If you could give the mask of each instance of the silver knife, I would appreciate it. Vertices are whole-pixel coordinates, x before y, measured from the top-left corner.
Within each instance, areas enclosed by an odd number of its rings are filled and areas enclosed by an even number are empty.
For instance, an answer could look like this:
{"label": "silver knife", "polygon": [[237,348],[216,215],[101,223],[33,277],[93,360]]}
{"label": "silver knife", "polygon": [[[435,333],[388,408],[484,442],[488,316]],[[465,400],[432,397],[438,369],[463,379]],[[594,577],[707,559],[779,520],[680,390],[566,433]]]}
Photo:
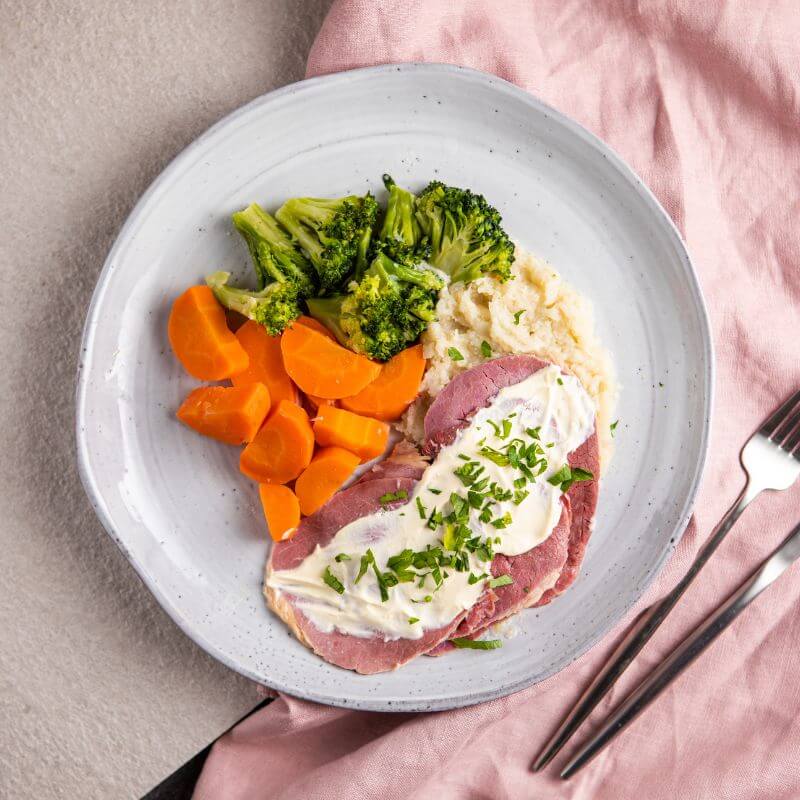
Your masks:
{"label": "silver knife", "polygon": [[590,739],[568,763],[560,774],[565,779],[572,776],[590,761],[615,737],[623,730],[726,629],[753,600],[782,574],[800,555],[800,524],[798,524],[779,547],[771,555],[737,590],[692,633],[632,692],[612,714],[597,733]]}

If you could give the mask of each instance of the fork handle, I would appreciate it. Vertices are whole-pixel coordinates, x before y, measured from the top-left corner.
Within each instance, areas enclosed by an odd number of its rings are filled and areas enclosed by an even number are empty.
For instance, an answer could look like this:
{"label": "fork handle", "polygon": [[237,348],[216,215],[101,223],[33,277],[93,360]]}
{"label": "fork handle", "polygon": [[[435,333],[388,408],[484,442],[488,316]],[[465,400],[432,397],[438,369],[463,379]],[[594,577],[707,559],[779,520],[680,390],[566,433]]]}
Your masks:
{"label": "fork handle", "polygon": [[537,772],[549,763],[614,685],[666,618],[749,504],[763,490],[748,480],[738,498],[721,519],[679,583],[661,600],[645,610],[611,655],[600,671],[578,700],[575,706],[547,743],[531,768]]}

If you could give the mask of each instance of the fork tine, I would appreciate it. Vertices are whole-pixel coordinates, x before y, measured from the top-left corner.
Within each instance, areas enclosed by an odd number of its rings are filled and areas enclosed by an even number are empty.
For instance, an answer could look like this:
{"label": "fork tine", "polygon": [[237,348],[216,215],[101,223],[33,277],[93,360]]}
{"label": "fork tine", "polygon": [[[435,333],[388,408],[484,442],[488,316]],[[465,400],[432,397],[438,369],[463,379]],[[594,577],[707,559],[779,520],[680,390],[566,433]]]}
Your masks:
{"label": "fork tine", "polygon": [[800,424],[796,424],[783,444],[782,447],[800,461]]}
{"label": "fork tine", "polygon": [[787,444],[788,439],[800,421],[800,406],[791,412],[778,427],[770,439],[784,449],[790,449]]}
{"label": "fork tine", "polygon": [[777,409],[764,421],[759,429],[759,433],[770,438],[774,438],[774,435],[790,414],[800,403],[800,389],[793,394]]}

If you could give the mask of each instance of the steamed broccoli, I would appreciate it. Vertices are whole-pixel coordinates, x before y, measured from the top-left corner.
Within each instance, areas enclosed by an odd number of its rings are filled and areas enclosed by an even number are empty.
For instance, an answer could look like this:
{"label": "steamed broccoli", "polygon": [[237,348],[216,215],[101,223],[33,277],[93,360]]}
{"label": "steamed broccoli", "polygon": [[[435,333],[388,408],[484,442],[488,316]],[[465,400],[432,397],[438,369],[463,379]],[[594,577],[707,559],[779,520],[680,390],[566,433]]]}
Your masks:
{"label": "steamed broccoli", "polygon": [[501,218],[497,210],[488,204],[484,197],[465,189],[447,186],[435,180],[429,184],[417,199],[417,218],[422,230],[429,239],[431,252],[428,262],[449,275],[452,282],[469,282],[485,274],[491,274],[504,281],[510,278],[510,267],[514,260],[514,246],[501,226]]}
{"label": "steamed broccoli", "polygon": [[232,222],[245,239],[252,256],[258,281],[258,288],[262,289],[274,281],[295,283],[300,295],[304,297],[315,293],[316,274],[310,262],[302,253],[276,219],[253,202],[247,208],[232,215]]}
{"label": "steamed broccoli", "polygon": [[223,306],[263,325],[271,335],[278,335],[301,314],[300,301],[297,284],[290,281],[275,281],[258,291],[253,291],[227,286],[231,273],[219,271],[207,276],[206,281],[217,299]]}
{"label": "steamed broccoli", "polygon": [[360,273],[365,268],[373,228],[377,218],[378,206],[371,194],[362,197],[353,195],[336,199],[294,198],[287,201],[276,213],[277,220],[292,234],[315,268],[319,280],[320,294],[328,294],[342,287],[354,271]]}
{"label": "steamed broccoli", "polygon": [[430,246],[416,216],[416,197],[408,191],[399,187],[388,174],[383,174],[383,182],[389,193],[387,208],[378,237],[373,242],[373,254],[383,253],[394,261],[411,266],[418,264],[430,256]]}
{"label": "steamed broccoli", "polygon": [[380,361],[385,361],[414,342],[435,318],[435,309],[439,291],[445,282],[431,270],[404,265],[393,261],[383,254],[378,254],[362,278],[349,284],[347,293],[329,298],[314,298],[307,301],[310,314],[327,326],[344,346]]}

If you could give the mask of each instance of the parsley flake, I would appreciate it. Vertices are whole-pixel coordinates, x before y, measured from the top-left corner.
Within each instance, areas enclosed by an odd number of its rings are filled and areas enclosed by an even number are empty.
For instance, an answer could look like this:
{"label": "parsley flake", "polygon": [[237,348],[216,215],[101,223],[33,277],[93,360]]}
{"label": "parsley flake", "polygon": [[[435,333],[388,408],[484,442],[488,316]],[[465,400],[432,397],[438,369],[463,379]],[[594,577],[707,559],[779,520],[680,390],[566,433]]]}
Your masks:
{"label": "parsley flake", "polygon": [[339,594],[341,595],[345,592],[345,588],[341,581],[330,571],[330,567],[326,567],[322,577],[323,582]]}
{"label": "parsley flake", "polygon": [[449,640],[454,647],[461,649],[469,649],[486,650],[497,649],[502,646],[502,642],[499,640],[475,640],[464,637],[460,637]]}
{"label": "parsley flake", "polygon": [[455,347],[451,347],[446,350],[448,355],[452,361],[463,361],[464,357],[462,353]]}

